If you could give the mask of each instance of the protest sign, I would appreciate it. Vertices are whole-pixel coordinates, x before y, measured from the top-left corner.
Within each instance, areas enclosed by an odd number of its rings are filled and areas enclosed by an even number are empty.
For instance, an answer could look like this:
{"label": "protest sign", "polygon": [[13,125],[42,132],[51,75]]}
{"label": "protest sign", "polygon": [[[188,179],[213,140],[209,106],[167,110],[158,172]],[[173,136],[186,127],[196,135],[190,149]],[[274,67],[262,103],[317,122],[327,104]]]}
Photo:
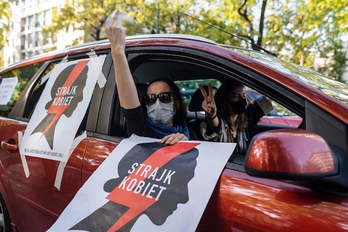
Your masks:
{"label": "protest sign", "polygon": [[112,152],[80,189],[49,231],[165,231],[195,231],[201,217],[223,168],[236,146],[232,143],[181,142],[168,146],[163,145],[157,140],[133,135],[131,138],[123,140]]}
{"label": "protest sign", "polygon": [[16,77],[12,77],[8,78],[4,78],[0,79],[0,105],[7,105],[11,98],[16,86],[18,82],[18,78]]}
{"label": "protest sign", "polygon": [[26,163],[25,156],[30,156],[59,161],[62,162],[58,169],[55,187],[59,188],[61,178],[65,165],[69,158],[73,148],[85,137],[85,133],[75,139],[75,137],[86,112],[92,96],[93,91],[97,82],[101,84],[100,79],[105,79],[102,72],[103,65],[106,55],[95,56],[89,58],[73,61],[66,61],[59,63],[48,73],[49,77],[44,77],[47,81],[46,85],[27,126],[24,135],[19,134],[19,148],[24,169],[26,176],[29,177],[29,171]]}

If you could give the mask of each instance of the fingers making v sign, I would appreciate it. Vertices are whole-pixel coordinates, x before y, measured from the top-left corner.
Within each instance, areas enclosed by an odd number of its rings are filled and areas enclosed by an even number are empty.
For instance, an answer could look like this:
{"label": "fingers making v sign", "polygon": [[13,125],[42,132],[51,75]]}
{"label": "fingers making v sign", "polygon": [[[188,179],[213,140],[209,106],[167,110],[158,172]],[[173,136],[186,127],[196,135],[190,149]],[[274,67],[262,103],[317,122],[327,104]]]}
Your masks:
{"label": "fingers making v sign", "polygon": [[217,109],[215,101],[213,94],[213,89],[211,84],[209,84],[208,87],[208,95],[207,93],[203,86],[199,86],[199,87],[204,99],[202,103],[202,107],[205,112],[207,117],[211,119],[212,119],[216,117]]}

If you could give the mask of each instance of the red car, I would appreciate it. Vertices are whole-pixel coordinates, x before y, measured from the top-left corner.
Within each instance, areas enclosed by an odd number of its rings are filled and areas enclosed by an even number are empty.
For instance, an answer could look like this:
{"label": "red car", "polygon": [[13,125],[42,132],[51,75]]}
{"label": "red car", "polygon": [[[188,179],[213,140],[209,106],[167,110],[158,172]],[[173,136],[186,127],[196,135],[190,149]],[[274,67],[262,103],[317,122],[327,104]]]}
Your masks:
{"label": "red car", "polygon": [[[227,163],[198,227],[200,231],[348,231],[348,93],[346,85],[333,81],[305,68],[281,61],[273,56],[258,52],[223,46],[199,37],[176,35],[147,35],[143,36],[128,37],[126,51],[130,67],[140,95],[144,94],[145,84],[158,77],[171,77],[187,96],[186,101],[191,105],[189,93],[193,94],[201,83],[213,83],[217,87],[222,80],[231,79],[237,80],[254,91],[266,96],[274,102],[274,111],[271,116],[263,117],[259,123],[247,154],[242,154]],[[88,137],[79,144],[71,156],[65,169],[61,185],[60,191],[53,186],[59,162],[32,157],[27,157],[30,174],[29,178],[25,177],[18,149],[17,131],[24,131],[39,98],[46,83],[42,78],[62,59],[67,56],[69,61],[88,57],[87,53],[93,50],[98,54],[109,54],[110,48],[108,41],[101,41],[71,48],[64,51],[47,54],[6,68],[0,71],[1,78],[18,77],[18,83],[10,102],[6,105],[0,106],[0,203],[0,231],[45,231],[52,225],[85,181],[98,167],[125,136],[125,120],[120,109],[114,75],[112,57],[108,55],[103,66],[103,72],[107,80],[106,86],[101,89],[96,85],[89,108],[80,127],[80,131],[86,130]],[[200,112],[189,112],[189,127],[192,132],[196,131]]]}

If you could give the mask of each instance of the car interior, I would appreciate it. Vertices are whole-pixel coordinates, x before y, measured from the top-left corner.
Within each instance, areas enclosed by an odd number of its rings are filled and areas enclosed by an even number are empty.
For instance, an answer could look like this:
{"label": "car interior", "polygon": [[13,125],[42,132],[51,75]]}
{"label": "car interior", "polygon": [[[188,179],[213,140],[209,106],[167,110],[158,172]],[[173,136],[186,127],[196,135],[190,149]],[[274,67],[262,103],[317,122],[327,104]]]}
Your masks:
{"label": "car interior", "polygon": [[[144,57],[137,59],[129,63],[132,74],[136,84],[139,98],[141,102],[146,94],[146,90],[149,83],[154,80],[162,78],[166,78],[175,82],[180,89],[183,99],[187,106],[187,119],[191,140],[204,140],[200,134],[200,123],[205,119],[204,112],[201,107],[203,98],[199,89],[199,85],[206,85],[210,83],[213,85],[214,89],[218,89],[222,81],[232,78],[202,65],[192,62],[164,57],[160,57]],[[112,124],[110,128],[110,136],[124,137],[126,133],[126,122],[117,95],[115,93],[112,120]],[[288,115],[298,117],[295,114],[273,101],[272,102],[274,110],[269,113],[270,116],[277,117],[282,117],[282,115]],[[291,126],[272,124],[265,124],[259,123],[254,130],[256,134],[264,131],[283,128],[291,127]],[[262,95],[255,90],[246,86],[246,94],[249,99],[253,100]],[[243,165],[245,154],[240,154],[232,161]]]}

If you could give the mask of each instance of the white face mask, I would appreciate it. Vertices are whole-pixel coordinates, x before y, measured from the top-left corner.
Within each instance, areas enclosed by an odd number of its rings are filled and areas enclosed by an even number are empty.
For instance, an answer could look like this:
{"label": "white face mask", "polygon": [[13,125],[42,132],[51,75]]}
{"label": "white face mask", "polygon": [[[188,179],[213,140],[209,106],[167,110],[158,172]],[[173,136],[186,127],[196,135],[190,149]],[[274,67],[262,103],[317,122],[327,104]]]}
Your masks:
{"label": "white face mask", "polygon": [[150,119],[154,122],[157,123],[168,124],[171,119],[172,121],[174,114],[173,102],[167,103],[162,103],[158,98],[156,102],[156,103],[147,107],[147,114]]}

